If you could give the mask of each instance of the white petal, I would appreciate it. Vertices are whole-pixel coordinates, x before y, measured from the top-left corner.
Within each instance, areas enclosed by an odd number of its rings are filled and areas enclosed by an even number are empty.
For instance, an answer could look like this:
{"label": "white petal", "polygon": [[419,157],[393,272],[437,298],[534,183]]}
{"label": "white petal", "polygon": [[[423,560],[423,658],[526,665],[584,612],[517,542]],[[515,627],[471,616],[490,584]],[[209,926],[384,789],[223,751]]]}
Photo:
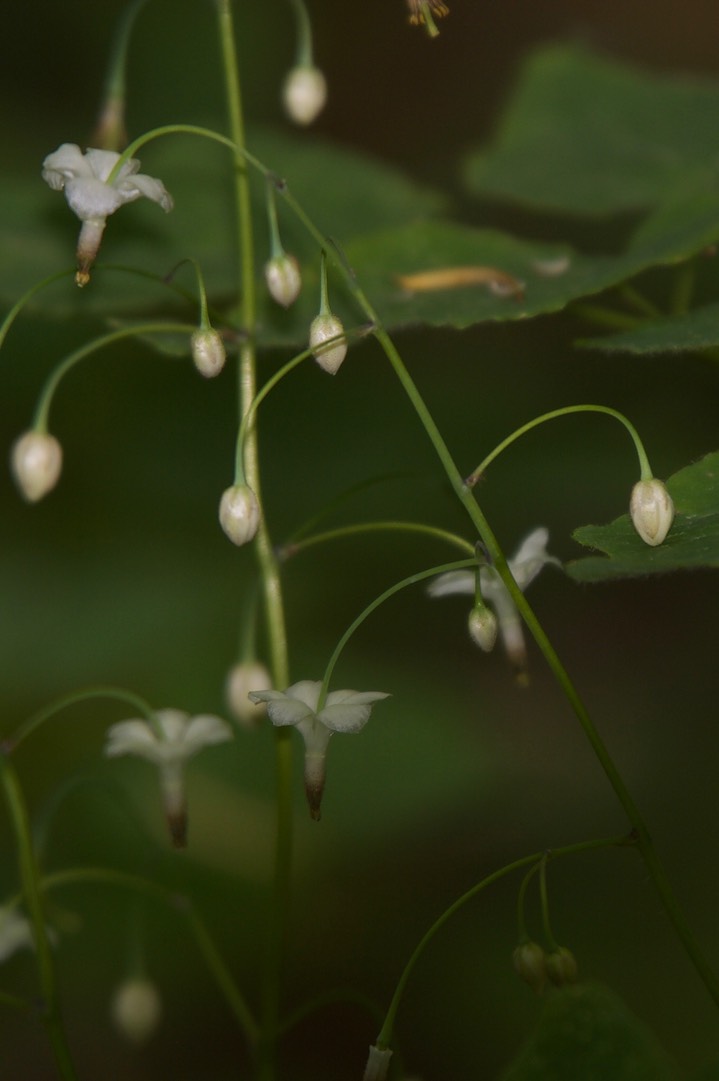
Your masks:
{"label": "white petal", "polygon": [[304,680],[296,683],[288,688],[286,693],[288,697],[304,702],[314,713],[317,709],[321,685],[321,681],[314,681]]}
{"label": "white petal", "polygon": [[539,573],[543,566],[550,563],[561,566],[561,562],[548,554],[546,547],[549,537],[548,530],[540,526],[526,537],[513,557],[508,561],[510,570],[520,588],[523,592]]}
{"label": "white petal", "polygon": [[187,729],[190,721],[190,715],[184,711],[173,709],[162,709],[156,711],[155,715],[161,730],[163,736],[166,741],[172,743],[179,743],[183,741]]}
{"label": "white petal", "polygon": [[455,594],[475,594],[475,573],[470,570],[457,570],[441,574],[428,585],[427,591],[430,596],[437,597]]}
{"label": "white petal", "polygon": [[382,692],[368,692],[338,691],[331,693],[328,697],[327,704],[318,715],[318,720],[327,728],[333,731],[351,733],[359,732],[363,728],[370,716],[373,703],[389,696]]}
{"label": "white petal", "polygon": [[314,719],[315,714],[306,704],[298,700],[283,696],[279,699],[272,701],[267,699],[267,712],[271,721],[275,726],[296,725],[307,719]]}
{"label": "white petal", "polygon": [[76,144],[64,143],[56,151],[46,156],[43,162],[43,179],[55,190],[61,190],[64,186],[66,180],[78,177],[91,177],[93,173],[89,165]]}
{"label": "white petal", "polygon": [[113,213],[128,200],[124,194],[94,178],[81,178],[67,181],[65,188],[65,193],[68,204],[80,220],[104,219]]}
{"label": "white petal", "polygon": [[[92,175],[104,183],[107,179],[120,157],[119,153],[102,149],[88,148],[85,154],[85,158]],[[120,176],[124,175],[127,171],[132,172],[139,170],[140,162],[131,159],[121,167]]]}
{"label": "white petal", "polygon": [[222,719],[214,715],[198,715],[191,719],[182,739],[182,747],[187,756],[195,753],[205,746],[213,745],[233,739],[231,727]]}
{"label": "white petal", "polygon": [[172,210],[174,204],[172,198],[160,180],[146,175],[140,174],[126,180],[122,180],[118,187],[122,189],[127,185],[138,191],[143,196],[159,204],[166,213]]}
{"label": "white petal", "polygon": [[138,754],[145,757],[155,758],[157,748],[157,739],[146,721],[134,719],[117,723],[111,726],[107,734],[107,742],[104,753],[110,757],[127,754]]}
{"label": "white petal", "polygon": [[14,909],[0,909],[0,962],[4,961],[21,948],[33,945],[33,939],[28,920]]}

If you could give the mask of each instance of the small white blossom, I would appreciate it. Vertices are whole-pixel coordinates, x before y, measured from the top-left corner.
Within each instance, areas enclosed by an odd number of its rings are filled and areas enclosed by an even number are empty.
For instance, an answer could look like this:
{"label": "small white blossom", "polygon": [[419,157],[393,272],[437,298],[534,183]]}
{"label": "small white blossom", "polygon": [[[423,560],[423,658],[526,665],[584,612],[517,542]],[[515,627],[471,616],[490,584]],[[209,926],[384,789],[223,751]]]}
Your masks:
{"label": "small white blossom", "polygon": [[44,159],[42,177],[53,190],[63,190],[69,206],[83,223],[77,249],[78,272],[76,276],[77,285],[85,285],[89,280],[89,272],[96,258],[107,218],[122,206],[144,196],[157,203],[167,212],[172,209],[173,201],[160,180],[139,173],[140,162],[134,158],[124,162],[115,178],[110,183],[108,179],[120,155],[113,151],[90,148],[83,154],[76,144],[65,143]]}
{"label": "small white blossom", "polygon": [[33,948],[34,943],[30,925],[28,920],[14,908],[8,907],[0,907],[0,963],[4,962],[20,949],[27,947]]}
{"label": "small white blossom", "polygon": [[304,680],[294,684],[284,692],[271,690],[253,691],[249,696],[252,701],[266,703],[270,720],[274,726],[295,726],[302,736],[305,746],[305,789],[312,819],[318,820],[326,773],[326,754],[329,741],[334,732],[358,733],[368,721],[373,703],[388,697],[385,692],[360,692],[345,690],[330,692],[322,709],[318,710],[321,682]]}
{"label": "small white blossom", "polygon": [[187,821],[186,795],[183,770],[185,762],[205,747],[227,741],[232,738],[231,728],[226,722],[214,715],[200,715],[192,717],[185,712],[173,709],[163,709],[155,712],[159,733],[145,720],[133,719],[114,724],[108,731],[105,752],[109,757],[131,754],[145,759],[158,766],[164,807],[172,840],[177,848],[186,845]]}
{"label": "small white blossom", "polygon": [[110,1007],[111,1017],[118,1032],[132,1043],[139,1045],[146,1042],[158,1026],[162,1013],[162,1004],[156,985],[146,978],[136,977],[125,980],[116,990]]}
{"label": "small white blossom", "polygon": [[632,491],[630,503],[630,515],[634,526],[641,539],[649,546],[657,546],[663,543],[673,522],[674,516],[674,504],[663,482],[655,478],[650,480],[637,482]]}
{"label": "small white blossom", "polygon": [[[523,673],[526,663],[526,650],[521,618],[511,596],[494,568],[486,566],[480,568],[480,586],[483,600],[494,608],[499,624],[499,634],[511,662],[518,672]],[[547,528],[539,527],[526,537],[513,557],[508,560],[509,569],[519,588],[524,592],[545,565],[550,564],[561,566],[561,562],[547,553],[548,532]],[[428,592],[433,598],[453,594],[475,594],[476,574],[473,570],[458,570],[439,575],[429,587]]]}
{"label": "small white blossom", "polygon": [[14,443],[11,454],[11,465],[13,476],[22,495],[30,502],[37,502],[56,486],[61,473],[62,465],[62,447],[56,438],[48,433],[31,430],[25,433]]}
{"label": "small white blossom", "polygon": [[320,314],[313,321],[310,327],[309,342],[317,362],[323,370],[332,375],[336,374],[347,353],[347,345],[345,340],[338,340],[333,345],[327,346],[323,344],[344,334],[344,327],[340,319],[331,314]]}
{"label": "small white blossom", "polygon": [[295,123],[305,126],[313,122],[325,106],[327,98],[327,83],[323,74],[317,67],[298,65],[289,72],[284,82],[282,94],[286,112]]}

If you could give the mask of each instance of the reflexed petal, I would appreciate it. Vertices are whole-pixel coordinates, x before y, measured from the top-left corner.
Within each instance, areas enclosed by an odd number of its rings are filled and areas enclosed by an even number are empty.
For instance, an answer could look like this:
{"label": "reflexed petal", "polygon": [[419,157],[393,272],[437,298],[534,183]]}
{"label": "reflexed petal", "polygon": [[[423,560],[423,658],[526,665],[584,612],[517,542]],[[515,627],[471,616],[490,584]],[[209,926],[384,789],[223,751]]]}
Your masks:
{"label": "reflexed petal", "polygon": [[284,696],[274,701],[262,698],[253,694],[252,700],[267,700],[267,712],[272,723],[277,726],[296,725],[308,718],[314,718],[314,712],[304,702]]}
{"label": "reflexed petal", "polygon": [[55,190],[61,190],[64,186],[65,181],[77,177],[92,177],[93,173],[89,164],[76,144],[64,143],[56,151],[46,156],[43,162],[43,179]]}
{"label": "reflexed petal", "polygon": [[427,589],[428,594],[433,597],[445,596],[455,594],[475,594],[475,573],[470,570],[457,570],[441,574],[431,582]]}
{"label": "reflexed petal", "polygon": [[548,529],[540,526],[526,537],[515,554],[508,562],[513,576],[522,591],[533,581],[544,565],[551,564],[561,566],[561,562],[556,558],[549,555],[546,549],[549,537]]}
{"label": "reflexed petal", "polygon": [[107,743],[105,749],[105,754],[112,757],[127,754],[136,754],[156,760],[157,740],[155,735],[145,721],[134,719],[117,723],[111,726],[107,734]]}
{"label": "reflexed petal", "polygon": [[191,719],[182,739],[182,745],[187,756],[191,755],[205,746],[213,745],[233,739],[230,726],[222,719],[214,715],[198,715]]}
{"label": "reflexed petal", "polygon": [[383,692],[359,692],[347,690],[332,692],[328,695],[327,704],[318,715],[318,719],[324,726],[332,731],[352,733],[356,733],[363,728],[370,716],[373,703],[389,696]]}
{"label": "reflexed petal", "polygon": [[159,204],[164,211],[168,212],[172,209],[174,204],[171,196],[167,191],[161,181],[141,173],[127,180],[122,180],[118,187],[123,191],[126,185],[138,190],[141,195]]}

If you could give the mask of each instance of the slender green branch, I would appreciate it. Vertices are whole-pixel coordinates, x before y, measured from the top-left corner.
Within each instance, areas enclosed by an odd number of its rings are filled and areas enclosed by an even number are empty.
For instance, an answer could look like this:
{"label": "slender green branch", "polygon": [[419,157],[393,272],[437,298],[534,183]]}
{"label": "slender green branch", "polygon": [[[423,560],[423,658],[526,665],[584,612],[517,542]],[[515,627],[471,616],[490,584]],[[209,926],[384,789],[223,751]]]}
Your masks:
{"label": "slender green branch", "polygon": [[506,449],[530,430],[548,421],[578,413],[590,412],[603,414],[613,417],[623,425],[633,440],[639,461],[641,480],[650,480],[653,476],[643,444],[636,429],[624,415],[613,408],[591,404],[582,404],[564,407],[551,411],[533,419],[520,427],[496,446],[492,452],[484,458],[466,479],[467,486],[472,487],[477,483],[491,463]]}
{"label": "slender green branch", "polygon": [[103,685],[96,685],[62,696],[41,709],[22,722],[13,735],[4,740],[2,746],[6,753],[12,751],[40,726],[60,712],[80,702],[96,698],[105,698],[127,703],[150,723],[155,729],[157,724],[154,711],[142,697],[122,688]]}
{"label": "slender green branch", "polygon": [[401,975],[391,1001],[382,1027],[376,1041],[376,1046],[382,1050],[389,1047],[398,1009],[411,972],[426,948],[441,928],[466,904],[489,886],[518,870],[538,863],[544,858],[557,858],[602,848],[625,846],[633,841],[625,836],[577,843],[554,849],[550,853],[536,852],[513,862],[486,877],[467,891],[447,908],[431,926],[421,939],[409,959]]}
{"label": "slender green branch", "polygon": [[288,560],[312,547],[348,537],[377,532],[400,532],[421,535],[446,542],[471,556],[474,552],[474,546],[464,539],[446,530],[421,523],[398,521],[374,521],[342,527],[309,536],[301,540],[291,541],[281,547],[278,553],[281,559]]}
{"label": "slender green branch", "polygon": [[646,320],[602,306],[582,302],[574,304],[572,308],[573,314],[597,326],[613,330],[632,330],[643,324]]}
{"label": "slender green branch", "polygon": [[17,846],[22,891],[31,923],[43,1003],[43,1019],[50,1041],[58,1070],[64,1081],[78,1081],[65,1032],[55,973],[54,959],[45,924],[40,877],[33,848],[29,818],[23,794],[15,771],[6,755],[0,752],[0,780],[8,807]]}

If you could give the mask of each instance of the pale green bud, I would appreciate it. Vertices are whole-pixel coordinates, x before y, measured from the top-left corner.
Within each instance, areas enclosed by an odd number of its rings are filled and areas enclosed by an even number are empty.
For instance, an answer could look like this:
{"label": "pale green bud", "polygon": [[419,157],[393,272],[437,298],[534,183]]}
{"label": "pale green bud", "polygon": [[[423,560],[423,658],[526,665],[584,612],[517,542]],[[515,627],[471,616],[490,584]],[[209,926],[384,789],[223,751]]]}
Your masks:
{"label": "pale green bud", "polygon": [[630,503],[630,514],[635,528],[641,539],[650,546],[658,546],[664,541],[671,527],[674,516],[674,507],[673,502],[663,482],[655,478],[650,480],[637,482],[632,491]]}
{"label": "pale green bud", "polygon": [[537,942],[527,941],[517,946],[512,957],[514,969],[517,973],[535,992],[540,993],[544,989],[548,976],[545,951]]}
{"label": "pale green bud", "polygon": [[335,316],[331,314],[320,314],[313,321],[310,328],[309,343],[317,362],[323,370],[333,375],[337,372],[347,353],[347,345],[345,340],[341,340],[330,346],[322,348],[324,343],[344,333],[343,323]]}
{"label": "pale green bud", "polygon": [[546,956],[546,970],[550,980],[554,985],[559,987],[576,982],[578,975],[578,968],[576,960],[570,950],[565,947],[560,947]]}
{"label": "pale green bud", "polygon": [[210,327],[206,329],[199,329],[192,334],[191,339],[192,358],[196,368],[205,378],[211,378],[219,374],[226,362],[226,354],[223,342],[219,333]]}
{"label": "pale green bud", "polygon": [[285,253],[272,258],[265,264],[264,272],[268,290],[272,298],[285,309],[291,306],[298,297],[301,287],[301,276],[298,262],[294,256]]}
{"label": "pale green bud", "polygon": [[266,717],[266,706],[264,702],[255,702],[249,698],[249,693],[272,688],[271,676],[265,665],[257,661],[248,661],[234,664],[228,674],[226,684],[226,699],[231,713],[244,727],[253,728]]}
{"label": "pale green bud", "polygon": [[223,530],[229,539],[238,546],[242,546],[252,540],[257,532],[260,520],[260,510],[256,495],[248,485],[235,485],[225,490],[221,498],[219,510],[219,519]]}
{"label": "pale green bud", "polygon": [[50,434],[30,430],[20,437],[13,446],[11,454],[11,468],[16,483],[23,497],[30,502],[37,502],[56,486],[61,473],[62,465],[62,449],[60,443]]}
{"label": "pale green bud", "polygon": [[117,1031],[129,1041],[136,1044],[142,1044],[154,1033],[160,1021],[162,1010],[160,996],[154,984],[145,978],[133,978],[125,981],[117,989],[111,1005],[111,1016]]}
{"label": "pale green bud", "polygon": [[468,628],[470,636],[475,644],[485,652],[491,652],[496,642],[498,631],[498,621],[492,610],[485,605],[476,605],[470,611],[468,619]]}
{"label": "pale green bud", "polygon": [[323,73],[315,66],[296,66],[288,74],[285,80],[282,93],[284,106],[288,115],[294,122],[303,126],[308,125],[314,121],[324,107],[327,99],[327,85]]}

